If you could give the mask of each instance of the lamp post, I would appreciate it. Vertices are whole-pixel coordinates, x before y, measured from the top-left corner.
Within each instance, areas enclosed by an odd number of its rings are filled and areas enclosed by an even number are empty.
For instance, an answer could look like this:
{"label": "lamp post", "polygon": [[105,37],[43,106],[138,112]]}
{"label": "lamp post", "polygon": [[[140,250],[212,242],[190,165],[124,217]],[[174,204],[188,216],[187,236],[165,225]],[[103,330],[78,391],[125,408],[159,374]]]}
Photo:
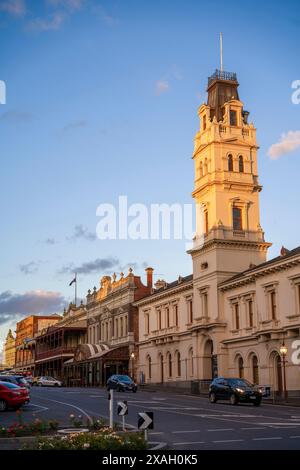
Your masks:
{"label": "lamp post", "polygon": [[286,381],[286,357],[288,350],[287,346],[285,345],[284,340],[282,344],[280,347],[280,352],[282,360],[283,374],[283,382],[284,396],[284,400],[287,401],[288,396],[287,392]]}
{"label": "lamp post", "polygon": [[134,379],[134,363],[135,355],[133,351],[130,356],[131,360],[131,364],[132,376],[133,381]]}

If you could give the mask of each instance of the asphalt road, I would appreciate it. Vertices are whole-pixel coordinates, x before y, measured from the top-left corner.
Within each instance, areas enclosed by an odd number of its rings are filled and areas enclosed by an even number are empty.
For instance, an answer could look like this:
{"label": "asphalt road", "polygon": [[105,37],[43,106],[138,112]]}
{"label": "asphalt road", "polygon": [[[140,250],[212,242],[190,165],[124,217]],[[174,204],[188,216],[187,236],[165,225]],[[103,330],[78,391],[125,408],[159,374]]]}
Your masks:
{"label": "asphalt road", "polygon": [[[225,402],[210,405],[208,399],[192,396],[161,392],[139,391],[135,394],[131,393],[115,393],[114,408],[114,422],[120,421],[116,412],[118,400],[128,400],[129,413],[126,417],[126,423],[132,428],[137,426],[138,412],[145,411],[154,411],[154,430],[149,432],[149,440],[153,442],[166,443],[168,449],[184,450],[209,449],[300,449],[300,407],[284,406],[264,404],[259,407],[245,404],[233,406]],[[97,418],[102,417],[108,419],[109,413],[108,409],[109,404],[107,391],[97,388],[42,388],[32,387],[31,392],[31,403],[23,407],[24,421],[30,421],[36,418],[47,419],[57,419],[61,425],[70,425],[69,418],[70,414],[83,416],[84,421],[93,417]],[[8,425],[16,421],[15,411],[7,411],[0,414],[0,424]]]}

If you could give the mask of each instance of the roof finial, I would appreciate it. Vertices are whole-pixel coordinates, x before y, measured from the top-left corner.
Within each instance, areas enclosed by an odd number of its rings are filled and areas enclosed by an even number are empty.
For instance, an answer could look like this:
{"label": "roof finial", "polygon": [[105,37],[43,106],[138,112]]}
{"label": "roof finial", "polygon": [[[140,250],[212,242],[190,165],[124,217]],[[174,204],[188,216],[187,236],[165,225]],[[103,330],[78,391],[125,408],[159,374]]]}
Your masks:
{"label": "roof finial", "polygon": [[223,72],[223,41],[222,32],[220,32],[220,71]]}

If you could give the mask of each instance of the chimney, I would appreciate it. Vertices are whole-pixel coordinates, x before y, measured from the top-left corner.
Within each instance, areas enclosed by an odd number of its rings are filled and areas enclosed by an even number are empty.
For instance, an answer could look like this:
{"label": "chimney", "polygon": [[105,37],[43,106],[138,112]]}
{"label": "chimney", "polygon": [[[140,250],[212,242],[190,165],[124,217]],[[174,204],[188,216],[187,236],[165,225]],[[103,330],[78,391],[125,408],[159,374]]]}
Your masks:
{"label": "chimney", "polygon": [[147,286],[148,288],[152,288],[153,284],[153,273],[154,269],[150,267],[148,267],[145,269],[147,276]]}

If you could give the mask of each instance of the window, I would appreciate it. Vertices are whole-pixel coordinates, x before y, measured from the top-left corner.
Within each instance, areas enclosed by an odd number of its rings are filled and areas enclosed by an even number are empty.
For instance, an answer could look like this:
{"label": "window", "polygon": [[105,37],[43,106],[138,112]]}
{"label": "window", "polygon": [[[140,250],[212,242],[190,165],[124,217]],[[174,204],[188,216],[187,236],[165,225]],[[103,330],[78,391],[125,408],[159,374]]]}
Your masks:
{"label": "window", "polygon": [[240,304],[236,303],[234,305],[234,311],[235,325],[235,329],[238,330],[240,329],[240,318],[239,309],[239,305]]}
{"label": "window", "polygon": [[181,359],[180,352],[177,352],[176,356],[177,362],[177,376],[179,376],[180,378],[181,374]]}
{"label": "window", "polygon": [[175,326],[178,326],[178,305],[176,305],[178,304],[174,305],[174,322]]}
{"label": "window", "polygon": [[205,234],[208,234],[208,211],[206,211],[208,210],[204,211],[204,223],[205,227],[204,225]]}
{"label": "window", "polygon": [[149,334],[150,327],[149,322],[149,314],[147,314],[149,313],[145,314],[145,333],[148,334]]}
{"label": "window", "polygon": [[192,376],[194,375],[194,370],[193,353],[193,348],[190,348],[189,351],[189,375]]}
{"label": "window", "polygon": [[253,306],[253,302],[254,301],[250,300],[248,302],[248,321],[249,327],[253,327],[254,323],[254,317]]}
{"label": "window", "polygon": [[271,313],[271,316],[272,320],[276,320],[277,314],[276,296],[276,292],[274,291],[273,290],[270,294]]}
{"label": "window", "polygon": [[169,307],[167,307],[166,310],[166,325],[168,329],[170,326],[170,316]]}
{"label": "window", "polygon": [[233,170],[233,157],[230,153],[228,156],[228,171],[232,172]]}
{"label": "window", "polygon": [[230,110],[230,125],[233,126],[237,126],[237,112],[233,110]]}
{"label": "window", "polygon": [[115,337],[118,337],[119,336],[118,325],[118,319],[116,319],[115,322]]}
{"label": "window", "polygon": [[200,173],[200,177],[204,176],[203,175],[203,166],[201,161],[200,163],[200,167],[199,165]]}
{"label": "window", "polygon": [[168,355],[168,373],[169,377],[172,377],[172,357],[170,353]]}
{"label": "window", "polygon": [[208,317],[208,296],[207,292],[204,292],[203,295],[203,315],[204,317]]}
{"label": "window", "polygon": [[254,355],[252,359],[252,369],[253,379],[253,383],[257,385],[259,384],[259,373],[258,360],[256,355]]}
{"label": "window", "polygon": [[234,206],[232,210],[233,220],[233,230],[236,231],[241,231],[242,229],[242,210],[239,208],[235,207]]}
{"label": "window", "polygon": [[204,115],[203,118],[203,130],[207,129],[206,128],[206,115]]}
{"label": "window", "polygon": [[120,336],[123,337],[123,318],[121,318],[120,321]]}
{"label": "window", "polygon": [[161,310],[158,310],[158,329],[161,330],[162,326]]}
{"label": "window", "polygon": [[150,380],[152,376],[152,361],[150,356],[148,356],[148,376]]}
{"label": "window", "polygon": [[242,357],[239,357],[238,362],[239,378],[243,379],[244,377],[244,362]]}
{"label": "window", "polygon": [[193,321],[193,302],[194,301],[190,300],[188,302],[188,323],[192,323]]}
{"label": "window", "polygon": [[244,165],[243,156],[239,156],[239,172],[242,173],[244,172]]}

